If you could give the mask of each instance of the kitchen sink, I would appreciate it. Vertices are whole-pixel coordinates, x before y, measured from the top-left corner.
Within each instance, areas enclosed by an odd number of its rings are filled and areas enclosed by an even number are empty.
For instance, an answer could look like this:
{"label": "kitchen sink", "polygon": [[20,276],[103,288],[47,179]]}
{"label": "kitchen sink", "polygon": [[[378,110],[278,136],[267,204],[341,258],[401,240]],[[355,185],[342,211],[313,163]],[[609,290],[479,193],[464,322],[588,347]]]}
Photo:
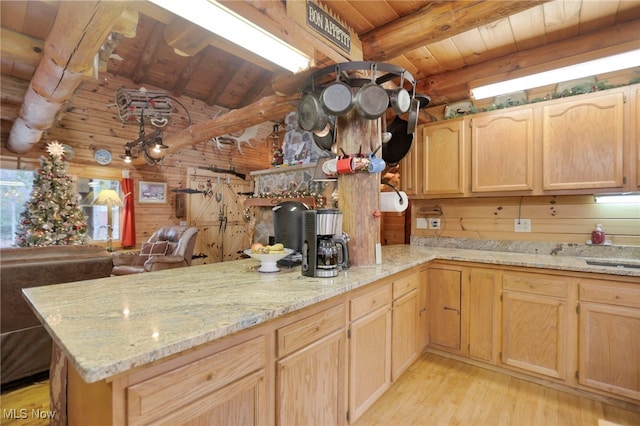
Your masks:
{"label": "kitchen sink", "polygon": [[585,262],[590,265],[604,266],[624,268],[640,268],[640,262],[635,262],[632,260],[627,260],[603,259],[586,259]]}

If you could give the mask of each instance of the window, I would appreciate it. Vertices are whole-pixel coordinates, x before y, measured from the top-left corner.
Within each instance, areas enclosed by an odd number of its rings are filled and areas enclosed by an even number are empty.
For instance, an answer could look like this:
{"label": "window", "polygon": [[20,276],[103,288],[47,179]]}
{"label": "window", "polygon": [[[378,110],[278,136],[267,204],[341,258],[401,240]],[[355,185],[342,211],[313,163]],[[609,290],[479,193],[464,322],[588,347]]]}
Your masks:
{"label": "window", "polygon": [[[15,235],[18,229],[18,223],[21,213],[24,209],[24,205],[30,198],[33,181],[33,171],[27,170],[0,169],[0,248],[13,247],[15,240]],[[77,178],[77,186],[79,205],[87,217],[87,236],[92,240],[98,242],[107,240],[107,206],[91,205],[95,197],[102,189],[113,189],[120,195],[120,182],[116,180]],[[112,239],[116,241],[120,239],[120,228],[121,206],[113,207]]]}
{"label": "window", "polygon": [[15,235],[18,230],[18,221],[21,213],[24,209],[24,204],[30,197],[33,180],[33,172],[28,170],[16,170],[0,169],[0,248],[10,247],[14,245]]}
{"label": "window", "polygon": [[[107,206],[97,205],[91,205],[102,189],[113,189],[120,195],[120,181],[114,180],[79,178],[77,183],[80,200],[79,204],[83,211],[87,217],[87,235],[94,241],[107,241]],[[120,239],[120,218],[121,207],[113,206],[112,240],[116,241]]]}

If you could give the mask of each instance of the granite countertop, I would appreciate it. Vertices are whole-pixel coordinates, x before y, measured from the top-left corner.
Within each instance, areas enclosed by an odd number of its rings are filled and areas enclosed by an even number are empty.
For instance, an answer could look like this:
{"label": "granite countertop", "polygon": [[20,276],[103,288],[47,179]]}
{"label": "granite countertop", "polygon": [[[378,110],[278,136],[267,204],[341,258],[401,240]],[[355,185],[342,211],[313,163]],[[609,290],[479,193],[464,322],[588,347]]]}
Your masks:
{"label": "granite countertop", "polygon": [[[382,264],[364,267],[353,267],[334,278],[312,278],[301,276],[300,267],[284,268],[278,273],[265,274],[257,272],[259,261],[250,259],[118,277],[112,277],[22,290],[26,299],[53,338],[85,381],[95,382],[238,331],[328,299],[401,271],[435,259],[444,259],[461,261],[640,277],[640,268],[628,268],[588,265],[583,257],[424,246],[412,245],[383,246]],[[637,258],[625,261],[638,263]]]}

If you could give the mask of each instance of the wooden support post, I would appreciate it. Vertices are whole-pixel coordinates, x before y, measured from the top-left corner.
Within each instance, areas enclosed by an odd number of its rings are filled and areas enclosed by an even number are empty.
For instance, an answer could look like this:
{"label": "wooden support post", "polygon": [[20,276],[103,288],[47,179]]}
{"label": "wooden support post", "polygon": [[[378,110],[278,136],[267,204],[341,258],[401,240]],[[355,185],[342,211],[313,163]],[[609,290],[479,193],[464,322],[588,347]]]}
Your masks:
{"label": "wooden support post", "polygon": [[[375,265],[375,245],[380,242],[380,228],[379,195],[380,175],[366,172],[358,172],[338,175],[338,208],[343,212],[343,231],[350,236],[349,249],[350,265],[355,266]],[[381,138],[379,120],[369,120],[363,118],[354,109],[348,114],[337,119],[337,146],[350,155],[360,152],[367,154],[375,150],[381,143]]]}

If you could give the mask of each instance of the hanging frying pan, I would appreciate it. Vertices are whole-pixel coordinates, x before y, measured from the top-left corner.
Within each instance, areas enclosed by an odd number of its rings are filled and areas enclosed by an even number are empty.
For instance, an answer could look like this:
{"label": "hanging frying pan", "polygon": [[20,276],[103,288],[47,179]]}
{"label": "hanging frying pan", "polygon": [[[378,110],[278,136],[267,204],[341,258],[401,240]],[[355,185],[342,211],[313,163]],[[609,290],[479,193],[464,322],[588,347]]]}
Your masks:
{"label": "hanging frying pan", "polygon": [[392,109],[397,115],[401,115],[405,113],[409,110],[411,101],[411,97],[408,91],[403,87],[404,83],[404,71],[401,75],[401,79],[399,87],[389,91],[389,101]]}
{"label": "hanging frying pan", "polygon": [[325,127],[322,131],[316,131],[312,132],[314,141],[317,146],[323,150],[331,152],[332,145],[335,141],[335,127],[332,120],[333,117],[329,117],[329,121]]}
{"label": "hanging frying pan", "polygon": [[386,91],[383,87],[375,83],[375,67],[372,65],[371,77],[371,81],[360,88],[357,92],[355,98],[355,105],[357,110],[361,116],[367,119],[372,120],[379,118],[385,112],[389,105],[389,97]]}
{"label": "hanging frying pan", "polygon": [[298,124],[303,130],[310,131],[316,130],[321,131],[326,127],[328,120],[327,115],[322,108],[319,100],[316,95],[309,93],[304,96],[300,102],[297,109],[298,117]]}
{"label": "hanging frying pan", "polygon": [[340,116],[344,115],[350,111],[353,105],[353,93],[350,86],[340,80],[339,69],[336,72],[336,81],[330,84],[324,88],[320,96],[320,99],[323,109],[327,114],[335,116]]}
{"label": "hanging frying pan", "polygon": [[387,142],[382,144],[382,157],[387,164],[397,164],[409,151],[413,141],[414,135],[408,133],[408,122],[397,116],[396,117],[386,130],[392,134],[391,139]]}

